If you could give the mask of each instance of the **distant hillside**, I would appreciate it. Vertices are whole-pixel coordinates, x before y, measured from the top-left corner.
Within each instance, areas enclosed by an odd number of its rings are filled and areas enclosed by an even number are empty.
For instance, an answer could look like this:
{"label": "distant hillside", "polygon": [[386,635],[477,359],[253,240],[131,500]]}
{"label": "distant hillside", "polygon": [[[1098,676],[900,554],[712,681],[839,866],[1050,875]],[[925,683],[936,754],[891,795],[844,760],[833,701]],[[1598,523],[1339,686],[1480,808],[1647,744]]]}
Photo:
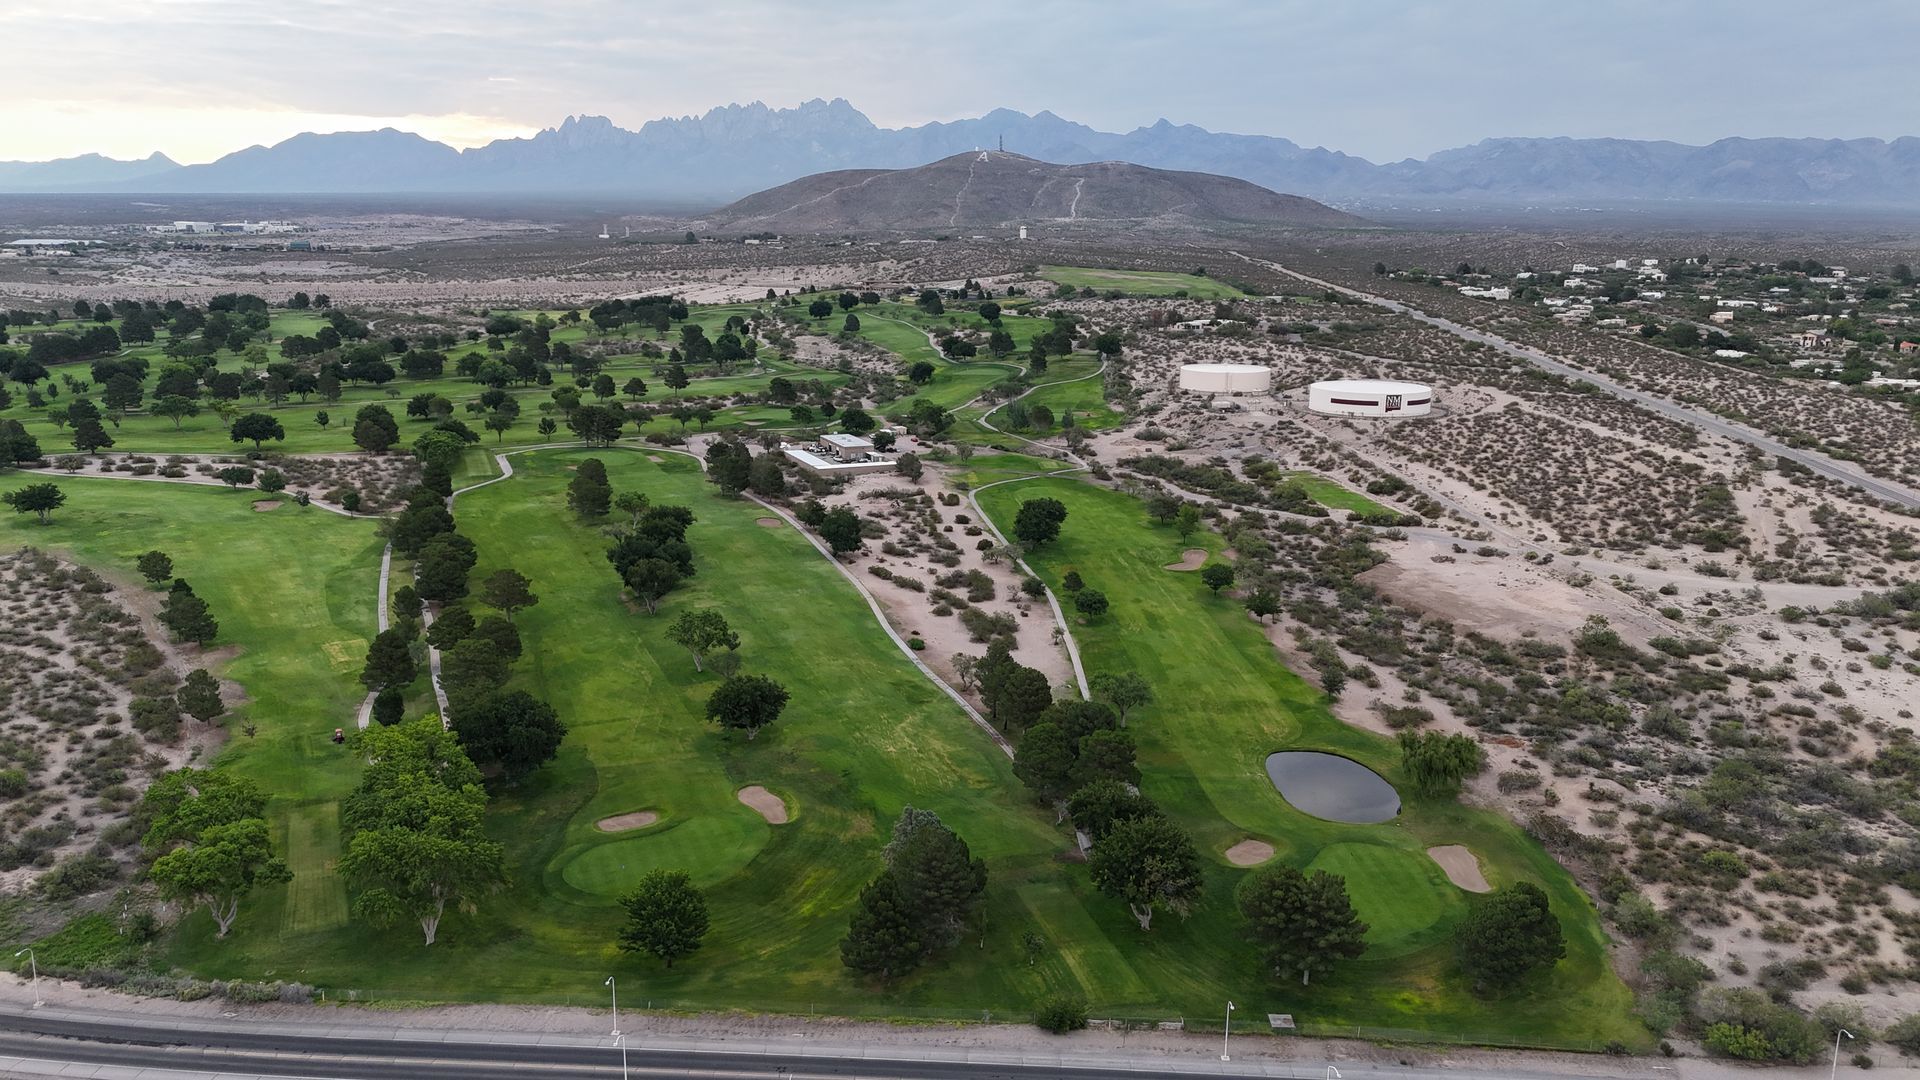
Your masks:
{"label": "distant hillside", "polygon": [[970,151],[914,168],[893,170],[845,170],[816,174],[751,195],[708,216],[709,224],[730,228],[795,233],[927,230],[1008,226],[1043,221],[1115,222],[1156,220],[1197,223],[1233,223],[1299,227],[1348,227],[1369,225],[1362,219],[1298,196],[1277,193],[1240,179],[1202,173],[1161,170],[1123,162],[1059,165],[1003,151]]}
{"label": "distant hillside", "polygon": [[88,186],[152,180],[182,167],[162,153],[156,152],[145,159],[120,160],[93,154],[43,162],[0,161],[0,191],[36,192],[69,190]]}

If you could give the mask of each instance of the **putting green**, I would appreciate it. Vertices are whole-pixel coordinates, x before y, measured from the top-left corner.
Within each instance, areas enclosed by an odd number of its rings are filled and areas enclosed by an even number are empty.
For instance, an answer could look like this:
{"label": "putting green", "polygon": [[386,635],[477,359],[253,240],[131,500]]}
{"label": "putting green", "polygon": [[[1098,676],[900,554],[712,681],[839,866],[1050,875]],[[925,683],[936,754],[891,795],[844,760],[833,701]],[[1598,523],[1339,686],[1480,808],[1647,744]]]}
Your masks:
{"label": "putting green", "polygon": [[1443,920],[1452,918],[1461,904],[1456,890],[1448,888],[1430,859],[1424,865],[1406,850],[1362,842],[1342,842],[1323,847],[1305,869],[1324,871],[1344,878],[1356,912],[1369,926],[1367,940],[1372,958],[1408,952],[1428,944],[1429,931]]}
{"label": "putting green", "polygon": [[565,881],[577,889],[597,896],[618,897],[633,888],[644,874],[653,869],[687,870],[697,885],[705,888],[725,881],[741,871],[765,846],[769,828],[752,814],[708,814],[668,820],[662,828],[576,850],[560,870]]}

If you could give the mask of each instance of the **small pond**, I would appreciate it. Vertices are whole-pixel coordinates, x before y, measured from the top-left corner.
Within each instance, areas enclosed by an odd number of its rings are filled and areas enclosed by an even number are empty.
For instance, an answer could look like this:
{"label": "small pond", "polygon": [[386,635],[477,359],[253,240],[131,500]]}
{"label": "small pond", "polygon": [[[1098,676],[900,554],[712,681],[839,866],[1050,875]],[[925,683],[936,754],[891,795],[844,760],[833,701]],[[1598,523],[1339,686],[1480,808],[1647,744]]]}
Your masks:
{"label": "small pond", "polygon": [[1277,752],[1266,758],[1267,774],[1285,800],[1295,808],[1316,817],[1348,823],[1371,824],[1391,821],[1400,810],[1400,799],[1395,789],[1376,772],[1346,757],[1322,752]]}

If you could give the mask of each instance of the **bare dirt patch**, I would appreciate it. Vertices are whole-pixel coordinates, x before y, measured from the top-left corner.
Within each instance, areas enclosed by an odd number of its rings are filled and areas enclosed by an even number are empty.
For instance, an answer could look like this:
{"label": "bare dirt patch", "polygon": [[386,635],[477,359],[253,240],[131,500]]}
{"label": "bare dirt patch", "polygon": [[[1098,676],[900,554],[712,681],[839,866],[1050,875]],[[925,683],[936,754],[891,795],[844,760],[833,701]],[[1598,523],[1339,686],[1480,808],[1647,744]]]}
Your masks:
{"label": "bare dirt patch", "polygon": [[619,832],[640,829],[656,823],[661,819],[659,813],[651,810],[642,810],[615,815],[600,819],[595,825],[603,832]]}
{"label": "bare dirt patch", "polygon": [[1191,571],[1196,570],[1203,566],[1207,558],[1207,553],[1205,549],[1195,548],[1185,550],[1181,559],[1177,562],[1166,564],[1163,568],[1170,571]]}
{"label": "bare dirt patch", "polygon": [[1466,891],[1478,893],[1491,892],[1491,887],[1484,877],[1476,856],[1466,847],[1459,845],[1446,845],[1427,848],[1427,853],[1443,870],[1452,883]]}
{"label": "bare dirt patch", "polygon": [[762,527],[773,529],[783,528],[785,524],[781,519],[774,517],[761,517],[756,519],[756,524]]}
{"label": "bare dirt patch", "polygon": [[1224,853],[1231,864],[1238,866],[1256,866],[1269,860],[1275,855],[1275,848],[1268,842],[1252,839],[1248,839],[1235,844]]}
{"label": "bare dirt patch", "polygon": [[283,504],[280,500],[273,500],[257,500],[252,503],[252,509],[256,512],[268,512],[279,509]]}
{"label": "bare dirt patch", "polygon": [[787,807],[781,799],[760,785],[750,785],[739,790],[737,794],[740,801],[760,814],[769,824],[786,824],[789,820]]}

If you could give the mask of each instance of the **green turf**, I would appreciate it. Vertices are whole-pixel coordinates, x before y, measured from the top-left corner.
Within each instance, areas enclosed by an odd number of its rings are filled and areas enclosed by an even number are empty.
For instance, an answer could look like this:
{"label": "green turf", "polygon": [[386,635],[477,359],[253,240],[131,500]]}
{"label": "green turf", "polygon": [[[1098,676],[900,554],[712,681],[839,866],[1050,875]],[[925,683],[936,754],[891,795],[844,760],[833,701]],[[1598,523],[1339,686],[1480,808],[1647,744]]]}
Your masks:
{"label": "green turf", "polygon": [[1311,472],[1294,472],[1287,475],[1286,479],[1299,484],[1313,500],[1329,508],[1349,511],[1360,514],[1393,513],[1391,509],[1326,477]]}
{"label": "green turf", "polygon": [[[1125,422],[1125,417],[1108,405],[1105,399],[1104,377],[1100,373],[1100,361],[1092,356],[1077,356],[1054,360],[1036,387],[1021,400],[1029,407],[1044,405],[1053,411],[1056,421],[1055,434],[1071,412],[1077,426],[1090,431],[1097,431],[1119,426]],[[1004,418],[1004,411],[989,419]]]}
{"label": "green turf", "polygon": [[1134,295],[1169,296],[1180,294],[1199,299],[1226,299],[1244,297],[1245,292],[1213,278],[1174,272],[1123,270],[1065,266],[1042,266],[1039,275],[1057,284],[1102,291],[1115,290]]}
{"label": "green turf", "polygon": [[[1145,791],[1191,830],[1204,853],[1214,856],[1249,835],[1275,843],[1280,858],[1305,867],[1324,854],[1345,875],[1362,916],[1378,923],[1380,949],[1306,989],[1262,977],[1247,957],[1230,906],[1230,887],[1245,874],[1214,863],[1207,902],[1188,924],[1170,923],[1160,944],[1177,944],[1185,963],[1212,974],[1250,1011],[1292,1012],[1311,1031],[1418,1029],[1591,1047],[1612,1039],[1643,1047],[1648,1036],[1629,1016],[1630,994],[1610,970],[1596,912],[1563,869],[1504,817],[1455,803],[1408,796],[1400,819],[1380,826],[1342,825],[1296,812],[1277,795],[1263,769],[1264,758],[1276,749],[1309,748],[1344,753],[1399,781],[1397,753],[1390,741],[1337,722],[1316,690],[1284,668],[1263,633],[1232,598],[1212,596],[1194,576],[1163,571],[1188,546],[1220,551],[1221,540],[1210,534],[1183,540],[1172,528],[1150,525],[1138,500],[1069,478],[1044,478],[992,488],[979,499],[1004,530],[1022,499],[1058,497],[1070,510],[1061,539],[1028,555],[1040,575],[1055,586],[1070,568],[1109,597],[1113,609],[1099,624],[1075,630],[1089,672],[1134,670],[1153,684],[1159,700],[1130,725],[1140,743]],[[1532,880],[1546,888],[1569,936],[1569,956],[1528,992],[1495,1002],[1473,997],[1453,966],[1447,935],[1466,909],[1465,895],[1445,885],[1424,849],[1457,842],[1475,851],[1497,881]]]}

